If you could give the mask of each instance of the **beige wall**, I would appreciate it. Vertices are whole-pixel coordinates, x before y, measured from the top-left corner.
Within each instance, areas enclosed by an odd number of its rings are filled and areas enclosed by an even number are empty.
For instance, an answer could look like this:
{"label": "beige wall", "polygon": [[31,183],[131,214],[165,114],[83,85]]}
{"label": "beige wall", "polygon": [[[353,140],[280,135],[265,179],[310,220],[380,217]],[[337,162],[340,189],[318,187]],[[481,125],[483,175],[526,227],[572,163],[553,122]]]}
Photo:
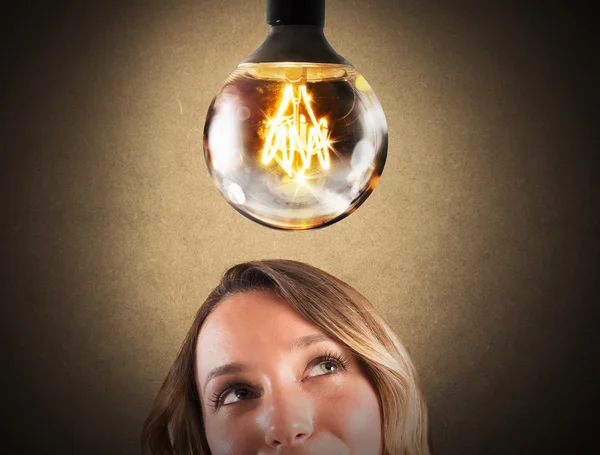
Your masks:
{"label": "beige wall", "polygon": [[306,232],[275,232],[243,218],[227,204],[209,178],[202,152],[202,126],[209,103],[231,71],[262,42],[268,28],[264,21],[264,0],[130,1],[114,6],[107,3],[73,7],[35,15],[18,36],[10,72],[17,83],[8,92],[7,180],[12,186],[8,198],[5,236],[10,267],[5,323],[15,364],[14,413],[24,419],[33,411],[44,423],[39,442],[75,453],[136,453],[139,428],[198,306],[228,266],[248,259],[287,258],[308,262],[342,278],[366,295],[397,329],[417,365],[431,410],[433,439],[438,453],[495,453],[489,445],[504,435],[504,448],[527,448],[532,442],[519,431],[528,426],[542,434],[563,424],[549,417],[554,406],[576,406],[562,396],[546,400],[551,389],[575,386],[567,368],[581,351],[589,321],[585,314],[591,269],[583,259],[592,235],[586,201],[577,195],[592,187],[576,140],[586,140],[585,70],[564,71],[580,58],[565,43],[566,32],[556,32],[557,13],[545,22],[526,8],[463,2],[353,1],[327,0],[326,31],[331,44],[365,76],[383,104],[389,127],[388,160],[378,187],[366,203],[347,219],[324,229]]}

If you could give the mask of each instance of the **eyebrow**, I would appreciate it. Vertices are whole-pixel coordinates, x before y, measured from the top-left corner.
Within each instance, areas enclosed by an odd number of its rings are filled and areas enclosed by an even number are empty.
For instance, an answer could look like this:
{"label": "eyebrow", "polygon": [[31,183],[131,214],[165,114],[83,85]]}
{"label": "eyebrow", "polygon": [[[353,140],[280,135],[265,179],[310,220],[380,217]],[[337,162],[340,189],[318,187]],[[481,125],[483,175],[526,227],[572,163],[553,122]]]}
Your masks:
{"label": "eyebrow", "polygon": [[308,335],[301,337],[297,338],[290,347],[290,352],[300,348],[305,348],[314,344],[324,341],[331,341],[331,338],[326,335],[322,333]]}
{"label": "eyebrow", "polygon": [[[219,376],[241,373],[247,371],[246,365],[237,362],[233,362],[215,368],[210,371],[208,375],[203,388],[205,393],[208,385],[212,380]],[[298,349],[305,348],[317,343],[324,341],[331,341],[331,338],[326,335],[321,333],[317,333],[300,337],[295,340],[290,346],[289,350],[292,352]]]}
{"label": "eyebrow", "polygon": [[240,363],[234,362],[217,367],[211,370],[208,375],[204,385],[204,392],[206,392],[206,389],[210,381],[219,376],[240,373],[246,371],[246,366]]}

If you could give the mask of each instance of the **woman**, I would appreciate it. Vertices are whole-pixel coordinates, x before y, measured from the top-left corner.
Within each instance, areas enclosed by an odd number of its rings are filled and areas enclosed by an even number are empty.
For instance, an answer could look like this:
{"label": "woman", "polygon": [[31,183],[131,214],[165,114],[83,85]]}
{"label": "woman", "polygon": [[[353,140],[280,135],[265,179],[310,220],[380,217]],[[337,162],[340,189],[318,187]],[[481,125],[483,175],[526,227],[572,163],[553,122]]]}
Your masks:
{"label": "woman", "polygon": [[185,455],[305,454],[318,455],[428,455],[427,414],[415,371],[407,353],[394,333],[365,298],[344,282],[312,266],[290,260],[267,260],[239,264],[228,270],[199,310],[185,341],[158,394],[142,431],[143,453]]}

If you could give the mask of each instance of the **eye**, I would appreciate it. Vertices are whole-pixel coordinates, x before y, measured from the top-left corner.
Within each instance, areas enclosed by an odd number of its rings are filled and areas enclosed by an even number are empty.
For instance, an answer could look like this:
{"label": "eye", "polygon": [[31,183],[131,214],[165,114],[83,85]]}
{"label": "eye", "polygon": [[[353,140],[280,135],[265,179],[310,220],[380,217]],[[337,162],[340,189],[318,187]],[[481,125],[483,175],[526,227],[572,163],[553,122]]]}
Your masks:
{"label": "eye", "polygon": [[249,389],[245,387],[238,387],[233,389],[222,394],[221,402],[222,400],[222,405],[226,405],[235,403],[241,401],[247,400],[254,397],[254,393]]}
{"label": "eye", "polygon": [[309,372],[307,376],[310,377],[329,375],[337,373],[341,370],[345,370],[347,366],[348,362],[347,360],[337,354],[326,354],[328,355],[321,356],[313,360],[311,363],[313,365]]}
{"label": "eye", "polygon": [[212,408],[216,411],[222,406],[235,404],[239,402],[255,398],[258,396],[251,387],[245,384],[237,384],[233,384],[224,386],[221,391],[217,391],[210,400]]}
{"label": "eye", "polygon": [[332,374],[338,371],[338,366],[335,362],[331,361],[326,361],[320,363],[311,369],[308,375],[310,377]]}

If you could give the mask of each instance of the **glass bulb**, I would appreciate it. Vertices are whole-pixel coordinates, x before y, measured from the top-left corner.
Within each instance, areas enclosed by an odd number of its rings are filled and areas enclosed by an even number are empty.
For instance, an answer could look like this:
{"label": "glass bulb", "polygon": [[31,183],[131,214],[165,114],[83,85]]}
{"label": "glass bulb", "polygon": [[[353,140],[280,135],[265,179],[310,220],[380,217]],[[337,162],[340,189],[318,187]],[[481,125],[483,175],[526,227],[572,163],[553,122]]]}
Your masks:
{"label": "glass bulb", "polygon": [[252,61],[240,64],[226,81],[223,88],[210,104],[204,130],[204,154],[209,171],[221,193],[234,208],[253,221],[274,228],[290,230],[301,230],[322,227],[339,221],[357,209],[375,188],[384,167],[387,151],[387,126],[382,108],[369,84],[350,64],[342,60],[337,63]]}

